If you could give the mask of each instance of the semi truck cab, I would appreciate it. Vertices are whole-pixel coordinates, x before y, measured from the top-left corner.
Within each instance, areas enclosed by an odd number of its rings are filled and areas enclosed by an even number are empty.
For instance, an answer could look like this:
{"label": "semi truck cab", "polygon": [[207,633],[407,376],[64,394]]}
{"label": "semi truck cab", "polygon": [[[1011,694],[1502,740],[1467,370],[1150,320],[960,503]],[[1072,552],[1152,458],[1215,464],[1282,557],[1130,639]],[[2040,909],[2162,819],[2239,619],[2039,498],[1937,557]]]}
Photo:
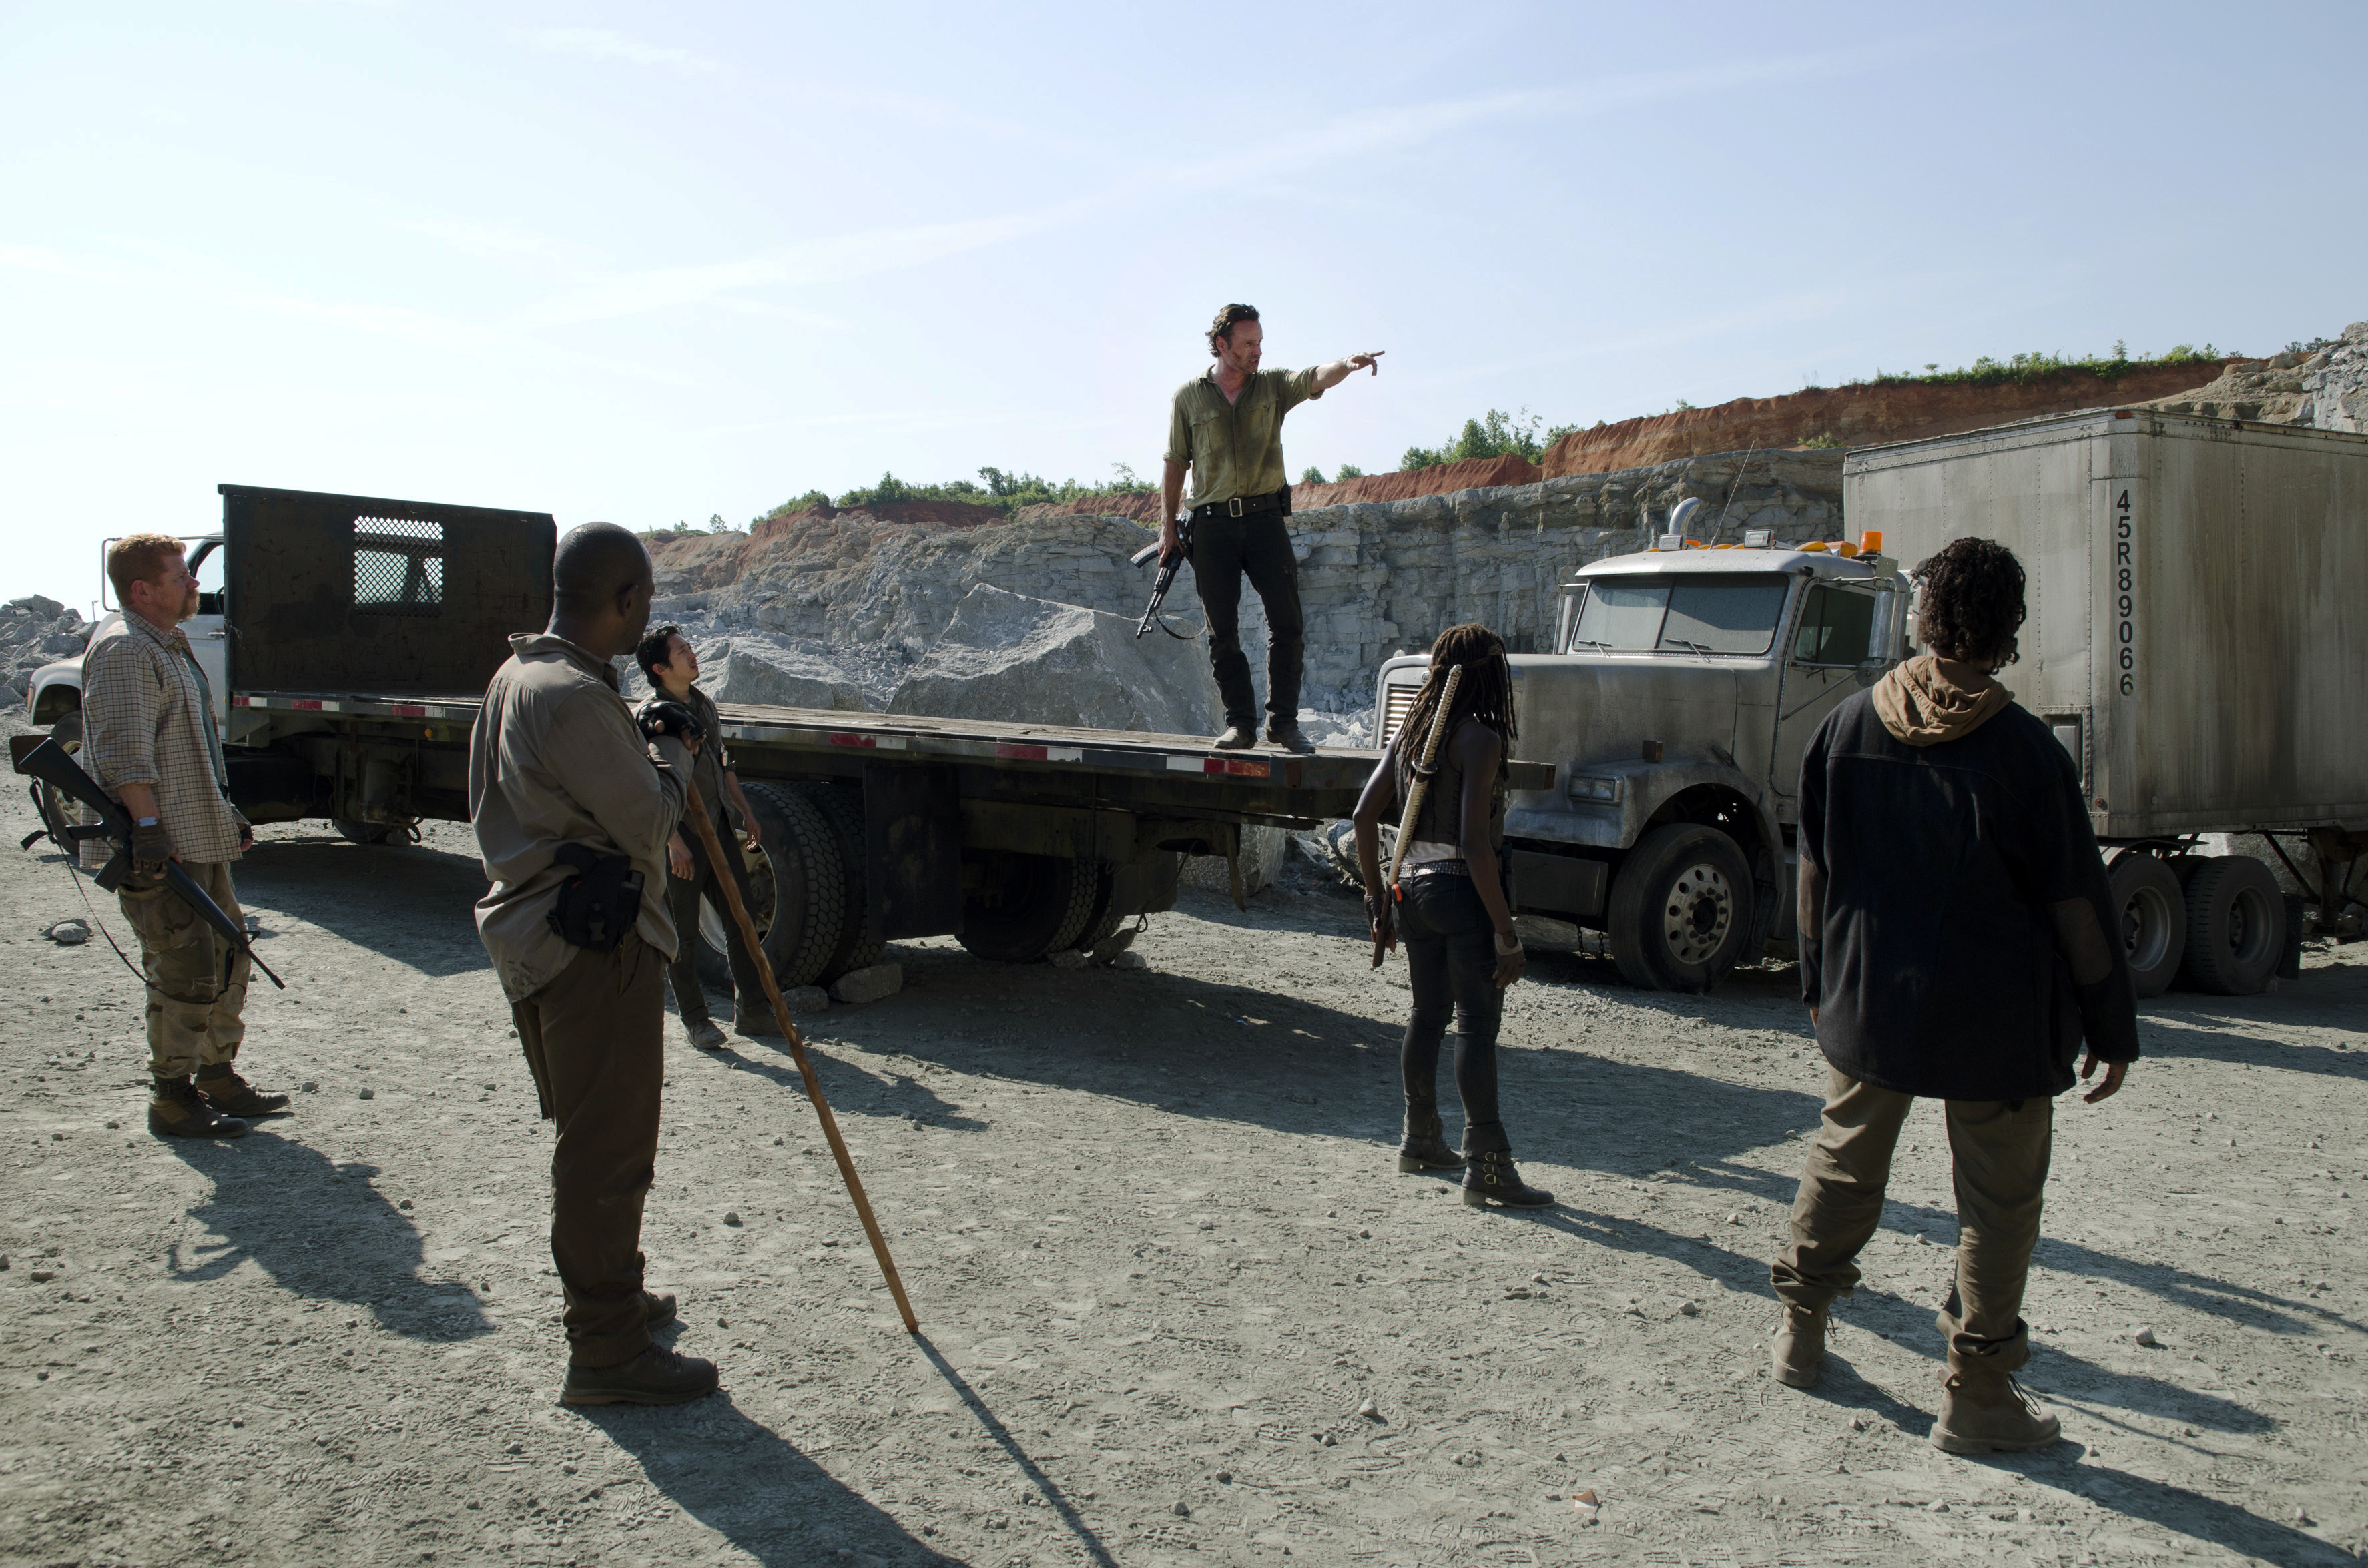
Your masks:
{"label": "semi truck cab", "polygon": [[[1703,547],[1673,531],[1650,550],[1593,562],[1563,585],[1551,652],[1511,655],[1520,756],[1553,764],[1553,786],[1512,794],[1506,833],[1515,910],[1528,937],[1540,944],[1608,951],[1631,984],[1668,990],[1705,991],[1736,965],[1791,947],[1800,756],[1818,723],[1845,695],[1870,686],[1905,655],[1907,582],[1873,534],[1860,544],[1782,546],[1756,532],[1743,545]],[[1376,744],[1388,744],[1428,670],[1427,655],[1390,659],[1379,673]]]}

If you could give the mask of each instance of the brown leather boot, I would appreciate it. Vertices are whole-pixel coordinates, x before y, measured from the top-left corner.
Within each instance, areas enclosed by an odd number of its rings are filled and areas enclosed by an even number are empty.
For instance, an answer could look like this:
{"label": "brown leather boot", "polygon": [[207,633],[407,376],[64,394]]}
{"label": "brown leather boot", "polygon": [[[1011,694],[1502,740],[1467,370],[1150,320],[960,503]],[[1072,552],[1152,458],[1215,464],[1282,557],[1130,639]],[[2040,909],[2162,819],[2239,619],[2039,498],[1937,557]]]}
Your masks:
{"label": "brown leather boot", "polygon": [[249,1129],[244,1120],[219,1112],[188,1078],[154,1078],[153,1095],[148,1109],[148,1124],[152,1133],[165,1136],[214,1139],[244,1137]]}
{"label": "brown leather boot", "polygon": [[1951,1354],[1941,1410],[1930,1435],[1933,1445],[1949,1453],[1965,1454],[2038,1449],[2060,1439],[2060,1420],[2039,1404],[2006,1369],[1983,1358]]}
{"label": "brown leather boot", "polygon": [[196,1076],[196,1088],[216,1110],[227,1116],[252,1119],[286,1111],[291,1103],[287,1094],[268,1093],[256,1090],[226,1062],[210,1067],[201,1067]]}
{"label": "brown leather boot", "polygon": [[1820,1380],[1826,1351],[1826,1336],[1829,1322],[1829,1309],[1822,1308],[1813,1311],[1787,1304],[1782,1322],[1771,1339],[1771,1374],[1777,1381],[1792,1387],[1809,1388]]}

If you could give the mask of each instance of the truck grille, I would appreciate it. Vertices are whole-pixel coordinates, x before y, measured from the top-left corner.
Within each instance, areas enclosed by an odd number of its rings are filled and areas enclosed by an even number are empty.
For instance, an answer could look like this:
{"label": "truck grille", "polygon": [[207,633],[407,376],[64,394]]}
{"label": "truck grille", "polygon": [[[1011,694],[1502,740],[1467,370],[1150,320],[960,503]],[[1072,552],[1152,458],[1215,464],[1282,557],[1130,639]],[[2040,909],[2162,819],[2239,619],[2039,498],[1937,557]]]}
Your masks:
{"label": "truck grille", "polygon": [[1393,741],[1412,706],[1419,689],[1419,681],[1412,683],[1392,683],[1386,687],[1381,744],[1385,747]]}

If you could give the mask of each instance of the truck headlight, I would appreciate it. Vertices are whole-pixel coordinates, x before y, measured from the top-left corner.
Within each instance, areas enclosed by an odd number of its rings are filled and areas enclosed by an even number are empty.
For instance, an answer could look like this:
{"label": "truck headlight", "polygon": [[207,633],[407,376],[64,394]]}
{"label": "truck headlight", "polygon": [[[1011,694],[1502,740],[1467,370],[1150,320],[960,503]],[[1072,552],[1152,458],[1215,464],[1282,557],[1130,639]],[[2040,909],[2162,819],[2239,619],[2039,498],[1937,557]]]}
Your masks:
{"label": "truck headlight", "polygon": [[1585,776],[1574,774],[1567,779],[1566,791],[1568,798],[1576,803],[1611,805],[1620,803],[1624,794],[1624,779],[1615,777]]}

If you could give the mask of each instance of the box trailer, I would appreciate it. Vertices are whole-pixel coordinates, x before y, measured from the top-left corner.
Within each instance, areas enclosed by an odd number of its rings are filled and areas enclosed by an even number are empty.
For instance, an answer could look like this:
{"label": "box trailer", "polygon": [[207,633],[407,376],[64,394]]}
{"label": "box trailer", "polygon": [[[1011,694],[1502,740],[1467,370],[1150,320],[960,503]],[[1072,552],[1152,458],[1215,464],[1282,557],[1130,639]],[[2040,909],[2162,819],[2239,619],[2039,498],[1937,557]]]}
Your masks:
{"label": "box trailer", "polygon": [[1911,567],[1958,537],[1991,538],[2016,551],[2029,575],[2019,660],[1999,674],[2023,706],[2046,722],[2078,767],[2093,827],[2110,859],[2141,994],[2158,993],[2179,972],[2206,990],[2250,993],[2265,985],[2286,946],[2288,912],[2269,868],[2249,857],[2201,854],[2202,835],[2260,833],[2317,858],[2325,920],[2346,895],[2330,878],[2368,843],[2368,436],[2161,414],[2144,408],[2099,410],[1851,452],[1845,461],[1845,515],[1851,528],[1881,531],[1888,552]]}

